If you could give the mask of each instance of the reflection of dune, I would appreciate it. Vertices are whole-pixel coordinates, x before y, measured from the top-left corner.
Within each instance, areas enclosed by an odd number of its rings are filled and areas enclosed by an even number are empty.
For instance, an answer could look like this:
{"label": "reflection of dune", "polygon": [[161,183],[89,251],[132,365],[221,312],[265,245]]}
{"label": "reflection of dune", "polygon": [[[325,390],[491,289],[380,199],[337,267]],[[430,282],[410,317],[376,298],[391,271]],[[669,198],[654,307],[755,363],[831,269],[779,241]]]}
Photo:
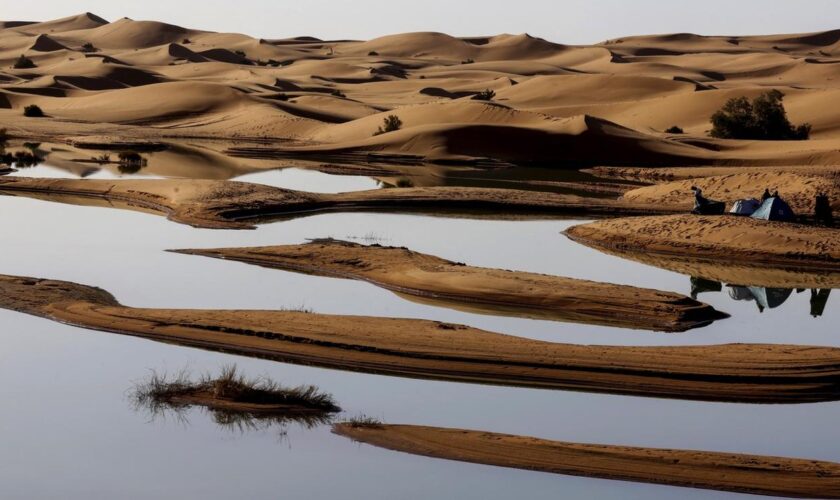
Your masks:
{"label": "reflection of dune", "polygon": [[362,443],[411,454],[474,463],[552,473],[736,492],[800,498],[840,498],[840,463],[790,458],[715,452],[572,443],[488,432],[406,425],[356,424],[350,422],[334,425],[333,432]]}

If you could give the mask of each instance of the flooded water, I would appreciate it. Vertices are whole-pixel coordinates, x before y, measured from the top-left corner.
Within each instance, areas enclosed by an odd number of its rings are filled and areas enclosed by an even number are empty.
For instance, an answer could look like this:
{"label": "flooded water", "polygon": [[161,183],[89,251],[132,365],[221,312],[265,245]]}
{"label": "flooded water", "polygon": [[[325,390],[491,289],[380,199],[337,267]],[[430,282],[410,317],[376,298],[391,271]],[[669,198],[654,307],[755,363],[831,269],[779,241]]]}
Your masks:
{"label": "flooded water", "polygon": [[[725,404],[513,388],[368,375],[259,360],[81,329],[0,309],[0,398],[6,411],[0,412],[0,498],[238,498],[493,499],[526,498],[671,499],[748,498],[744,495],[527,472],[425,458],[360,445],[330,433],[330,427],[273,429],[239,433],[220,427],[199,409],[188,413],[189,422],[155,419],[131,406],[127,392],[151,371],[217,372],[221,365],[236,363],[248,375],[266,375],[287,385],[312,384],[334,395],[346,418],[365,414],[389,422],[475,429],[578,442],[739,452],[840,461],[840,403],[792,405]],[[434,319],[556,342],[627,345],[674,345],[758,342],[840,346],[838,296],[829,296],[820,314],[814,317],[811,292],[759,290],[736,290],[694,280],[690,277],[606,255],[567,240],[560,232],[579,221],[501,221],[371,213],[325,214],[265,225],[254,231],[219,231],[192,229],[149,214],[51,203],[23,198],[0,197],[0,231],[4,236],[0,273],[66,280],[101,287],[133,307],[271,309],[305,307],[316,312]],[[168,249],[296,243],[323,236],[401,246],[474,265],[539,272],[682,292],[707,290],[698,297],[733,317],[687,333],[670,334],[467,313],[412,302],[366,283],[295,274],[237,263],[164,252]],[[304,171],[278,171],[242,176],[240,180],[325,192],[375,188],[376,182],[368,178],[330,176]],[[45,176],[46,166],[26,170]]]}

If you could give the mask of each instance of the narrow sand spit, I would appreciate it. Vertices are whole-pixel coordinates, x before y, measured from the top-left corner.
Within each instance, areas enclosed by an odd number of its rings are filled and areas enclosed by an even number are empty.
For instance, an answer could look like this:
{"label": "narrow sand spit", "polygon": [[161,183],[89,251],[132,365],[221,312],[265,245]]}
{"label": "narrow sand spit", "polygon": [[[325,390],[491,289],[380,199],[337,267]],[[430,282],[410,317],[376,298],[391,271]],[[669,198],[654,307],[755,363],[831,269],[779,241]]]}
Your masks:
{"label": "narrow sand spit", "polygon": [[462,211],[468,213],[512,215],[600,215],[670,213],[666,208],[636,206],[610,199],[598,199],[561,194],[519,190],[455,187],[381,189],[337,194],[309,193],[244,182],[188,179],[100,180],[45,179],[7,177],[0,179],[0,194],[21,195],[44,200],[84,205],[94,204],[166,215],[170,220],[197,227],[220,229],[248,229],[254,227],[253,223],[322,211],[388,210],[393,211]]}
{"label": "narrow sand spit", "polygon": [[562,277],[468,266],[403,248],[359,245],[355,243],[328,239],[314,241],[308,244],[252,248],[202,249],[180,250],[176,252],[240,261],[261,266],[318,275],[362,280],[406,296],[417,296],[426,302],[485,313],[511,315],[659,331],[683,331],[705,325],[726,316],[707,305],[678,294],[646,289]]}
{"label": "narrow sand spit", "polygon": [[560,442],[528,437],[467,430],[405,425],[358,425],[343,423],[333,426],[334,433],[374,446],[417,455],[473,463],[560,474],[764,495],[800,498],[840,498],[840,464],[832,462],[743,454]]}
{"label": "narrow sand spit", "polygon": [[624,252],[653,254],[718,260],[724,262],[758,264],[769,264],[773,267],[827,271],[840,271],[840,231],[797,224],[765,221],[736,216],[711,216],[673,215],[668,216],[622,218],[594,222],[569,228],[565,234],[574,240],[592,247]]}
{"label": "narrow sand spit", "polygon": [[750,403],[797,403],[840,400],[840,348],[785,345],[743,344],[677,347],[630,347],[559,344],[488,332],[465,326],[425,320],[323,315],[299,312],[141,309],[123,306],[104,290],[72,283],[23,277],[0,276],[0,307],[85,328],[135,336],[175,344],[321,367],[430,379],[669,398]]}

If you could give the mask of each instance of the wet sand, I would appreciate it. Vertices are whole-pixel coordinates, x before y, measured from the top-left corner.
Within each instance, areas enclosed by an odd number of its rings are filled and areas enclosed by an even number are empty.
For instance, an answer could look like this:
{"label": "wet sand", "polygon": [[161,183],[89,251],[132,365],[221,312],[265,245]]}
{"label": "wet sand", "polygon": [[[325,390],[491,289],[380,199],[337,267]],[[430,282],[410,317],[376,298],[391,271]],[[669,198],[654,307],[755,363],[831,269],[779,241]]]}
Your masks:
{"label": "wet sand", "polygon": [[477,312],[596,324],[619,327],[660,331],[683,331],[705,325],[727,316],[707,305],[678,294],[640,288],[523,272],[474,267],[397,247],[369,246],[331,239],[314,241],[308,244],[250,248],[198,249],[180,250],[176,252],[239,261],[260,266],[317,275],[365,281],[405,296],[418,296],[426,303],[448,306],[452,304],[468,307]]}
{"label": "wet sand", "polygon": [[0,307],[85,328],[140,337],[175,344],[294,363],[388,375],[478,383],[697,400],[760,403],[797,403],[840,400],[840,348],[763,344],[736,344],[677,347],[630,347],[559,344],[488,332],[465,326],[424,320],[327,315],[288,311],[200,310],[141,309],[123,306],[104,290],[72,283],[13,276],[0,276]]}
{"label": "wet sand", "polygon": [[779,268],[788,267],[794,270],[802,269],[835,272],[840,269],[840,231],[791,223],[772,222],[730,215],[715,216],[674,215],[670,216],[625,218],[599,221],[570,228],[564,233],[574,240],[591,247],[623,252],[716,260],[720,262],[760,264],[768,264]]}
{"label": "wet sand", "polygon": [[800,498],[840,498],[840,464],[821,461],[742,454],[559,442],[530,437],[456,429],[403,425],[358,425],[343,423],[333,426],[334,433],[374,446],[417,455],[473,463],[561,474],[764,495]]}
{"label": "wet sand", "polygon": [[449,187],[380,189],[336,194],[309,193],[256,184],[228,181],[175,179],[135,180],[49,179],[4,177],[0,181],[0,194],[20,195],[44,200],[85,205],[109,206],[165,215],[172,221],[202,228],[225,229],[249,229],[261,221],[325,211],[381,210],[386,211],[415,210],[424,211],[449,210],[483,214],[563,216],[670,213],[667,209],[629,204],[611,199],[598,199],[569,195],[531,191],[483,188]]}

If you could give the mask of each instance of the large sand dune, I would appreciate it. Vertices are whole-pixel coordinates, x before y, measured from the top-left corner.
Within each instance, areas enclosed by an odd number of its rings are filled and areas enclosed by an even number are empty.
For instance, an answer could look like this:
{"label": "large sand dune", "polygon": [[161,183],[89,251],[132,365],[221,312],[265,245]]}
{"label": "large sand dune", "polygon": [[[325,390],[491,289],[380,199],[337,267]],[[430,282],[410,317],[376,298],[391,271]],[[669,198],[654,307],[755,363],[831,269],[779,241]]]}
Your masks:
{"label": "large sand dune", "polygon": [[[174,135],[295,141],[285,148],[304,147],[329,152],[355,150],[410,154],[436,159],[492,158],[506,161],[552,165],[693,165],[836,164],[840,159],[840,116],[832,105],[840,91],[840,43],[837,32],[751,37],[711,37],[687,34],[628,37],[590,46],[569,46],[522,34],[461,38],[441,33],[394,34],[367,41],[325,41],[310,37],[264,40],[241,34],[214,33],[153,21],[122,19],[111,22],[87,13],[53,21],[35,23],[7,21],[0,24],[0,124],[22,135],[58,136],[105,132],[130,136]],[[772,87],[784,91],[791,120],[811,122],[815,141],[793,144],[699,139],[709,128],[709,116],[730,97],[756,95]],[[389,113],[402,118],[402,130],[374,137],[374,133]],[[31,104],[40,105],[49,115],[45,120],[20,120],[21,108]],[[475,102],[470,98],[485,88],[497,92],[491,102]],[[35,68],[11,68],[22,53],[35,62]],[[672,125],[681,125],[689,134],[680,136],[661,133]]]}

